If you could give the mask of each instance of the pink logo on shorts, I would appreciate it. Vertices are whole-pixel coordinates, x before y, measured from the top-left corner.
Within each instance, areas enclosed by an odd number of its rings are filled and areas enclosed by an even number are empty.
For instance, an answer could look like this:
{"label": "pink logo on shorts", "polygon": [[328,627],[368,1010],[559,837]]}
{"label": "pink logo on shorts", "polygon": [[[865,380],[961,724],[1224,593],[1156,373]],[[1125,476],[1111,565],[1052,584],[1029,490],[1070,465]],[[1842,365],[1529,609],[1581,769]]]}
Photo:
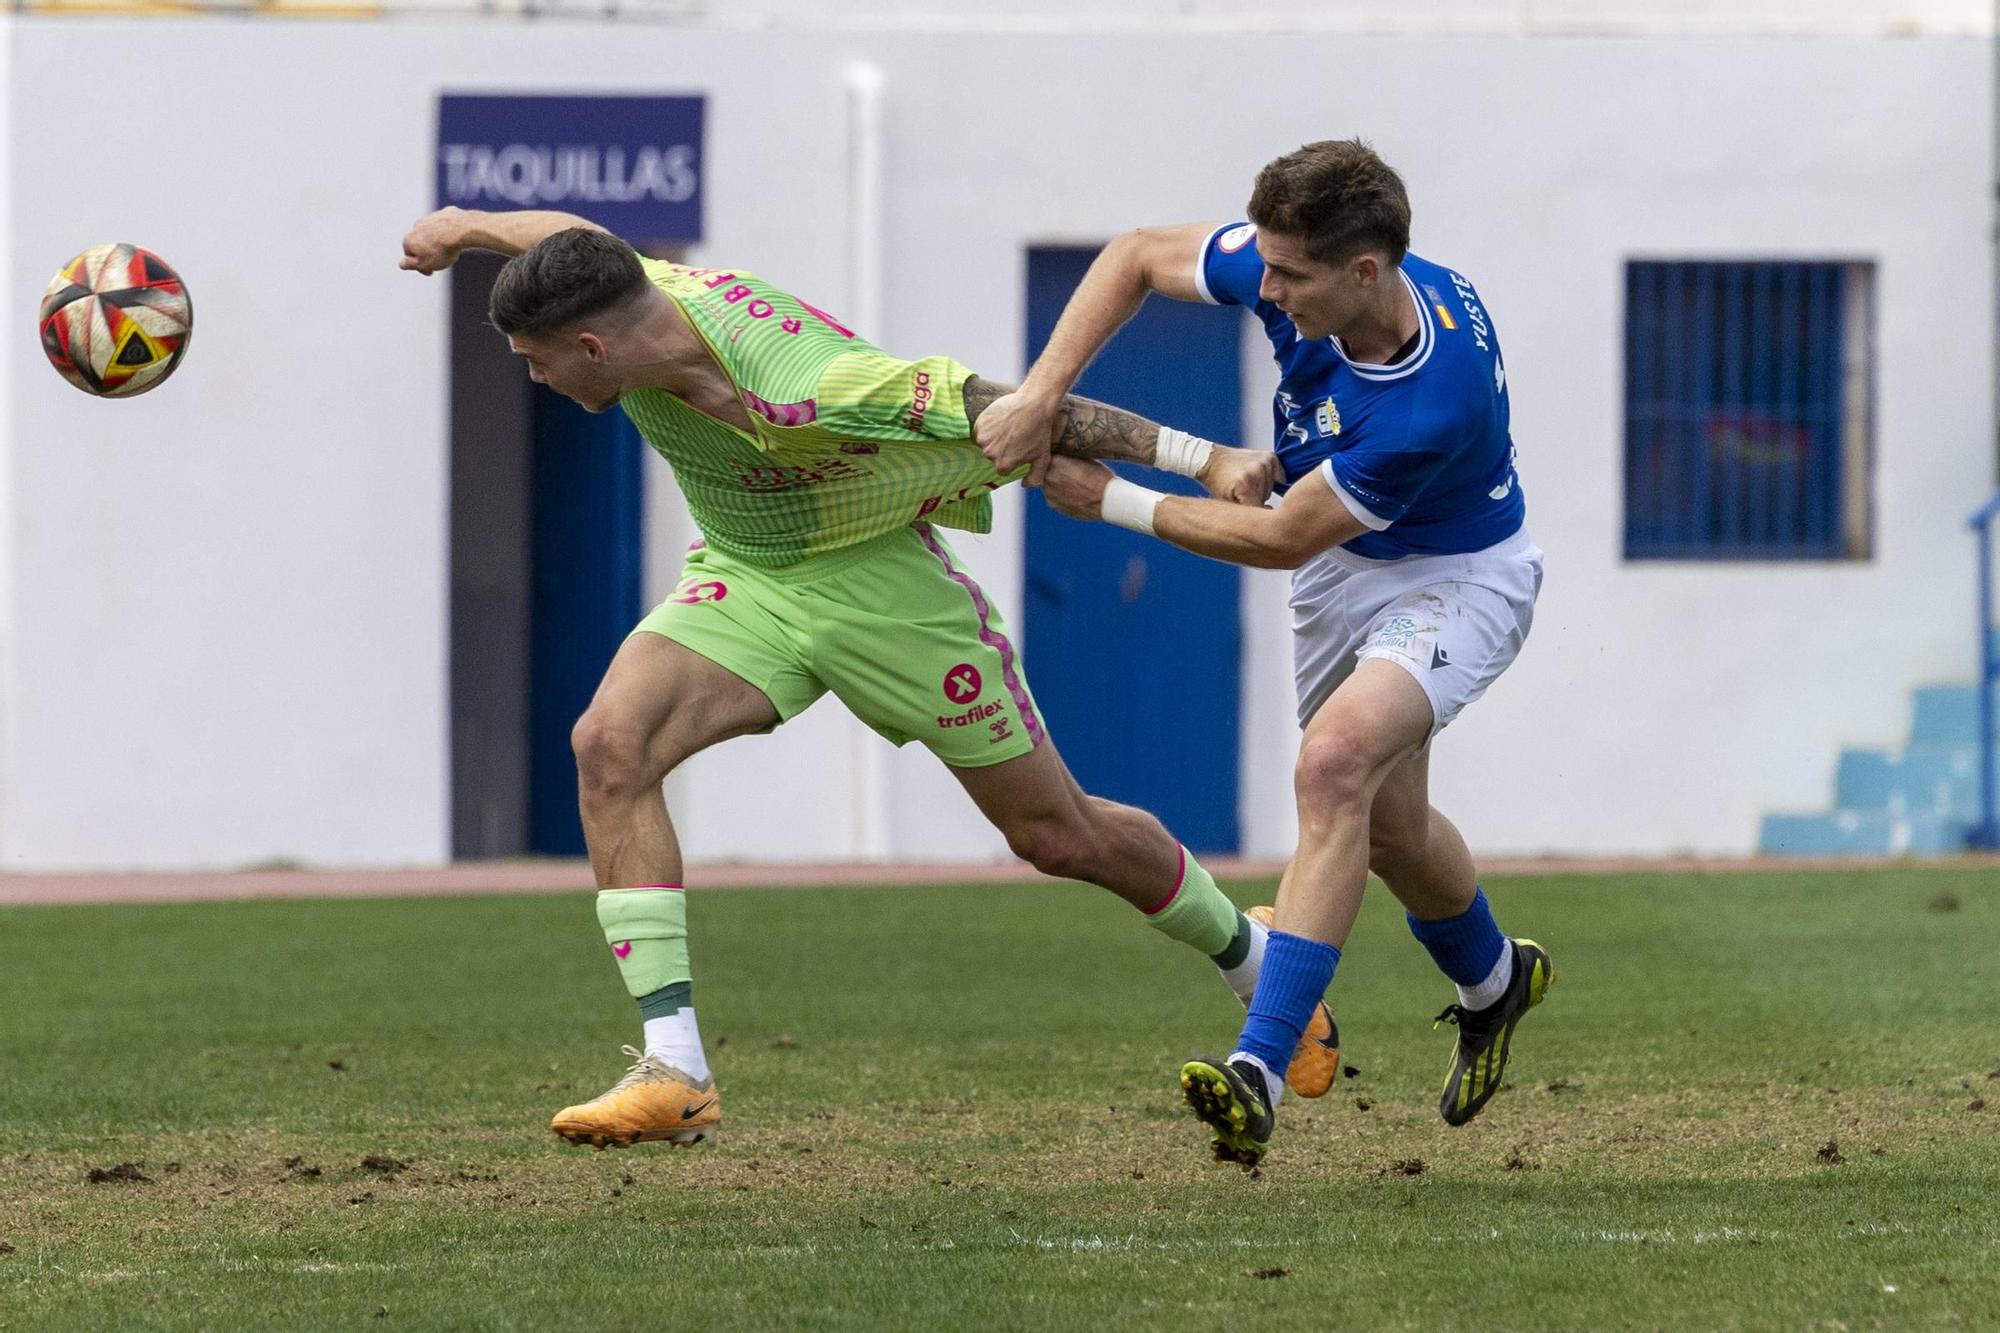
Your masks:
{"label": "pink logo on shorts", "polygon": [[622,960],[629,956],[632,950],[632,941],[625,941],[612,945],[612,950],[617,957]]}
{"label": "pink logo on shorts", "polygon": [[980,696],[983,686],[982,678],[977,668],[968,663],[960,663],[948,671],[943,683],[943,690],[947,698],[954,703],[962,705],[971,703]]}
{"label": "pink logo on shorts", "polygon": [[712,581],[685,581],[677,589],[675,595],[667,600],[675,603],[692,605],[710,601],[719,602],[729,594],[724,582]]}

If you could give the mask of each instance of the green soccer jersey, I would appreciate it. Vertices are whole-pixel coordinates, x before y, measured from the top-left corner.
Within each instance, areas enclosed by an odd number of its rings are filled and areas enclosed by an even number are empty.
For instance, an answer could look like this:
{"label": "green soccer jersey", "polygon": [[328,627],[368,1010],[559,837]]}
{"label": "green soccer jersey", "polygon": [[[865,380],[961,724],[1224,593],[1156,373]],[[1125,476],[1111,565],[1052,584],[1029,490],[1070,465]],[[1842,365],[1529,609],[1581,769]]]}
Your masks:
{"label": "green soccer jersey", "polygon": [[755,430],[749,434],[701,413],[665,390],[640,390],[623,395],[621,405],[649,444],[670,462],[697,525],[713,547],[746,562],[777,568],[872,539],[919,520],[981,532],[991,527],[990,491],[1005,483],[972,442],[962,392],[970,371],[945,357],[909,362],[887,355],[809,304],[742,271],[690,267],[643,259],[650,278],[670,296],[733,385]]}

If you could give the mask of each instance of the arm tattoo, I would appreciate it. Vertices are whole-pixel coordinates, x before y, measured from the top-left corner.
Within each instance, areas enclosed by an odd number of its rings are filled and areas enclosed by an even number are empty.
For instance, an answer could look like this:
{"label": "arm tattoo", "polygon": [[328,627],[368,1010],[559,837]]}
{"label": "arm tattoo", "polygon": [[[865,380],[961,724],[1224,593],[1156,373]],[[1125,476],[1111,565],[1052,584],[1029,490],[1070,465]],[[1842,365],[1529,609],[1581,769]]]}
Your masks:
{"label": "arm tattoo", "polygon": [[1105,460],[1119,460],[1151,465],[1160,428],[1157,423],[1133,413],[1089,399],[1070,394],[1065,401],[1053,452],[1079,458]]}
{"label": "arm tattoo", "polygon": [[[1085,459],[1126,461],[1152,465],[1159,424],[1131,412],[1073,394],[1065,397],[1053,445],[1054,453]],[[1013,389],[975,376],[965,385],[964,398],[968,419],[975,422],[984,408]]]}
{"label": "arm tattoo", "polygon": [[984,409],[999,398],[1012,391],[1012,387],[994,382],[976,375],[967,379],[963,389],[963,399],[969,423],[975,422]]}

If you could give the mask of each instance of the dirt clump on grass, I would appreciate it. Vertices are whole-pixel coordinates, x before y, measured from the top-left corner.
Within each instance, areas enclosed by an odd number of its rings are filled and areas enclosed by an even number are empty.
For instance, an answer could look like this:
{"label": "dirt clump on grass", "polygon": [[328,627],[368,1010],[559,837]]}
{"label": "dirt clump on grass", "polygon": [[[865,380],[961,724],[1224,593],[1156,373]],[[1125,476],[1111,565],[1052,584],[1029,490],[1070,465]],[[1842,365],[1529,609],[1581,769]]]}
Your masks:
{"label": "dirt clump on grass", "polygon": [[145,1174],[138,1163],[127,1161],[108,1168],[90,1168],[86,1178],[88,1182],[94,1184],[127,1182],[136,1183],[150,1183],[152,1178]]}

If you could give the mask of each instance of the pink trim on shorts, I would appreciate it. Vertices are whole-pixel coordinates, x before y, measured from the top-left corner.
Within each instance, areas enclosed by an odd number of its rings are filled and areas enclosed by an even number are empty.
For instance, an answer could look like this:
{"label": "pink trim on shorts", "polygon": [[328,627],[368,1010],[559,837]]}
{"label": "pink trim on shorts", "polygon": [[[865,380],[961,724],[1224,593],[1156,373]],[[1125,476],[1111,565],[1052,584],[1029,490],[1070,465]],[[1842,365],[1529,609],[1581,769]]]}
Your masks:
{"label": "pink trim on shorts", "polygon": [[809,399],[787,404],[773,404],[744,389],[743,397],[747,407],[781,427],[793,427],[809,424],[817,418],[817,399]]}
{"label": "pink trim on shorts", "polygon": [[1173,890],[1159,903],[1150,909],[1141,909],[1143,915],[1153,916],[1167,909],[1176,899],[1185,882],[1187,862],[1187,856],[1184,844],[1176,844],[1179,855],[1179,870]]}
{"label": "pink trim on shorts", "polygon": [[684,886],[680,884],[649,884],[600,889],[601,892],[624,892],[654,890],[684,891]]}
{"label": "pink trim on shorts", "polygon": [[947,552],[934,536],[930,524],[913,524],[928,549],[942,564],[948,576],[964,588],[972,600],[980,625],[979,641],[997,652],[1000,658],[1003,682],[1011,694],[1025,729],[1031,737],[1031,748],[1039,748],[1046,736],[1031,699],[1021,682],[1013,646],[1006,636],[990,625],[990,607],[981,589],[973,579],[955,568]]}

